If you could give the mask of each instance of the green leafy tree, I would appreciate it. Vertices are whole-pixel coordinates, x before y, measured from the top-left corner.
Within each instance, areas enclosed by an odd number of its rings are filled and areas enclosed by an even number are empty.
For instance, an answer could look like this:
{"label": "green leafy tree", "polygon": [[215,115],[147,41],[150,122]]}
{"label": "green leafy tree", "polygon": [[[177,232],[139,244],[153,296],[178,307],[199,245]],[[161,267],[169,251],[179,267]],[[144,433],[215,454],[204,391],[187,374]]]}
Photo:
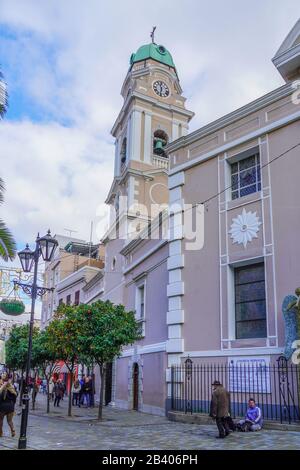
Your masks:
{"label": "green leafy tree", "polygon": [[[6,356],[6,364],[10,369],[23,371],[24,372],[26,368],[28,349],[29,325],[25,324],[26,325],[17,325],[13,326],[8,339],[5,344]],[[39,332],[38,328],[34,327],[33,332],[33,341],[35,340]]]}
{"label": "green leafy tree", "polygon": [[[5,344],[6,360],[6,365],[13,371],[17,370],[21,371],[21,376],[23,381],[24,372],[26,368],[28,349],[29,329],[29,323],[24,325],[17,325],[13,326],[8,339]],[[39,332],[38,328],[34,327],[32,341],[33,347]],[[22,392],[20,395],[20,401],[21,399]],[[22,389],[22,383],[21,385],[21,391]]]}
{"label": "green leafy tree", "polygon": [[[6,226],[4,222],[0,218],[0,257],[5,261],[11,260],[15,257],[16,253],[16,245],[12,235],[8,228]],[[8,104],[7,88],[0,70],[0,119],[3,118],[7,110]],[[2,204],[4,200],[4,194],[5,188],[3,180],[0,177],[0,204]]]}
{"label": "green leafy tree", "polygon": [[135,318],[134,312],[131,311],[127,312],[123,305],[115,305],[109,301],[98,301],[90,305],[81,304],[77,308],[81,318],[81,327],[78,338],[80,350],[92,359],[99,367],[101,383],[100,388],[100,396],[98,414],[98,419],[102,420],[102,413],[104,393],[104,381],[106,364],[112,361],[121,355],[122,347],[133,343],[141,338],[140,333],[140,327]]}
{"label": "green leafy tree", "polygon": [[71,416],[72,408],[72,398],[71,393],[74,376],[75,368],[81,353],[82,353],[79,341],[79,338],[82,333],[82,322],[77,307],[61,304],[55,314],[53,320],[49,325],[47,329],[47,333],[49,336],[49,351],[65,362],[70,374],[69,400],[68,409],[68,416]]}
{"label": "green leafy tree", "polygon": [[32,360],[33,366],[37,367],[41,369],[45,378],[47,382],[47,413],[51,412],[50,411],[50,400],[49,383],[51,378],[53,374],[56,363],[60,358],[58,355],[56,350],[52,347],[51,340],[51,335],[49,335],[48,328],[44,330],[39,332],[33,344],[32,355]]}

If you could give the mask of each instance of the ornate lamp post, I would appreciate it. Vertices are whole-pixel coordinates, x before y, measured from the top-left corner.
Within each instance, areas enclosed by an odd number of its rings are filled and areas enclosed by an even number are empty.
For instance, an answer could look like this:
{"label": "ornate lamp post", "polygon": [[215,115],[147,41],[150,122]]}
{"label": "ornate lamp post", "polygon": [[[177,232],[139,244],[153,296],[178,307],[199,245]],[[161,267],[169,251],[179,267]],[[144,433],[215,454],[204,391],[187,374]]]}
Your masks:
{"label": "ornate lamp post", "polygon": [[48,233],[42,237],[37,236],[35,249],[33,252],[27,244],[25,249],[19,252],[18,254],[23,271],[27,273],[31,272],[34,265],[33,284],[29,285],[18,281],[14,281],[15,284],[21,287],[23,291],[31,297],[31,308],[28,347],[26,369],[25,384],[22,391],[22,414],[20,431],[20,435],[18,443],[18,449],[25,449],[27,444],[27,437],[26,437],[28,417],[29,407],[29,393],[28,386],[31,360],[32,346],[32,339],[34,320],[35,303],[37,296],[42,296],[47,291],[54,290],[37,286],[38,262],[41,255],[44,261],[51,261],[53,255],[58,243],[51,235],[50,230],[48,230]]}

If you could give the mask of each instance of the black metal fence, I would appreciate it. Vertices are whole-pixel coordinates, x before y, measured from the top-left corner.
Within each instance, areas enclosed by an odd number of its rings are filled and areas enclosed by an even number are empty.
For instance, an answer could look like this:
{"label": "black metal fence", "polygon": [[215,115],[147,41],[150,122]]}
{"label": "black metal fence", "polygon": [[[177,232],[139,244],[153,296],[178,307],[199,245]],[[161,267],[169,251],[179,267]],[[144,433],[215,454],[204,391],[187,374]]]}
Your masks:
{"label": "black metal fence", "polygon": [[290,423],[300,422],[300,366],[288,363],[284,357],[280,356],[275,364],[270,365],[262,361],[254,362],[219,364],[194,364],[189,357],[181,366],[172,366],[171,373],[171,410],[189,413],[202,413],[209,414],[212,391],[212,383],[216,380],[221,382],[230,393],[231,405],[231,417],[236,418],[244,416],[246,412],[249,398],[254,398],[257,404],[261,408],[264,419]]}

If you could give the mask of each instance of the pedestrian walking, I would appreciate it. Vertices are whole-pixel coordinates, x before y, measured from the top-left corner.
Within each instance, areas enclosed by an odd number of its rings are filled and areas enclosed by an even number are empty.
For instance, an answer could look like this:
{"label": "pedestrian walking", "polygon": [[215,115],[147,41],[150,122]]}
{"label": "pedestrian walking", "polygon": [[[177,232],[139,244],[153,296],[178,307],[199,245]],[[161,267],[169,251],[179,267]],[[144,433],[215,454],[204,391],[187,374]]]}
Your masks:
{"label": "pedestrian walking", "polygon": [[4,436],[3,435],[3,424],[4,418],[6,415],[7,423],[10,428],[11,432],[11,436],[14,437],[15,435],[15,431],[13,421],[14,412],[17,395],[16,391],[10,380],[9,381],[6,376],[6,380],[1,379],[0,384],[0,437]]}
{"label": "pedestrian walking", "polygon": [[61,382],[63,389],[62,397],[61,399],[63,400],[66,393],[66,385],[64,381],[62,379]]}
{"label": "pedestrian walking", "polygon": [[49,381],[49,400],[52,401],[54,397],[54,381],[52,376]]}
{"label": "pedestrian walking", "polygon": [[44,396],[47,392],[47,381],[45,377],[42,381],[41,387],[42,385],[42,392]]}
{"label": "pedestrian walking", "polygon": [[88,377],[86,377],[83,384],[81,388],[81,398],[80,405],[84,405],[84,402],[86,402],[86,407],[90,407],[90,395],[92,390],[91,385],[91,383]]}
{"label": "pedestrian walking", "polygon": [[89,396],[90,403],[90,407],[94,407],[94,382],[92,376],[88,376],[89,381],[90,385],[90,398]]}
{"label": "pedestrian walking", "polygon": [[80,407],[82,401],[83,391],[83,387],[85,380],[85,375],[83,374],[81,378],[80,380],[79,378],[80,388],[81,386],[79,393],[79,402],[78,406]]}
{"label": "pedestrian walking", "polygon": [[35,409],[35,406],[36,398],[38,394],[40,387],[38,380],[36,380],[33,386],[32,393],[32,409]]}
{"label": "pedestrian walking", "polygon": [[78,379],[76,379],[72,386],[72,406],[78,406],[79,404],[79,398],[81,387],[80,383]]}
{"label": "pedestrian walking", "polygon": [[59,406],[59,404],[63,396],[64,391],[64,387],[60,378],[55,384],[53,389],[55,398],[54,401],[54,406],[60,407]]}
{"label": "pedestrian walking", "polygon": [[227,420],[229,415],[230,397],[229,393],[223,386],[220,382],[215,380],[212,385],[213,389],[210,411],[210,416],[216,420],[216,424],[218,428],[219,433],[218,438],[224,438],[229,435],[230,431]]}

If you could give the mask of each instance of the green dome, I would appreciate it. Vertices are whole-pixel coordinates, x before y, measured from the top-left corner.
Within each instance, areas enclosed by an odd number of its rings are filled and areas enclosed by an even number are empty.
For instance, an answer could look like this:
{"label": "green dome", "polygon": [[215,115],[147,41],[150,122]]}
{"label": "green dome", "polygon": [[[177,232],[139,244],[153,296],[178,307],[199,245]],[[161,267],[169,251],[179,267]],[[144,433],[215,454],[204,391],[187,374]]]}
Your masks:
{"label": "green dome", "polygon": [[172,57],[170,53],[164,46],[155,44],[156,43],[152,43],[141,46],[137,51],[137,52],[132,54],[130,60],[130,66],[137,62],[143,61],[150,58],[164,64],[174,68],[176,70]]}

